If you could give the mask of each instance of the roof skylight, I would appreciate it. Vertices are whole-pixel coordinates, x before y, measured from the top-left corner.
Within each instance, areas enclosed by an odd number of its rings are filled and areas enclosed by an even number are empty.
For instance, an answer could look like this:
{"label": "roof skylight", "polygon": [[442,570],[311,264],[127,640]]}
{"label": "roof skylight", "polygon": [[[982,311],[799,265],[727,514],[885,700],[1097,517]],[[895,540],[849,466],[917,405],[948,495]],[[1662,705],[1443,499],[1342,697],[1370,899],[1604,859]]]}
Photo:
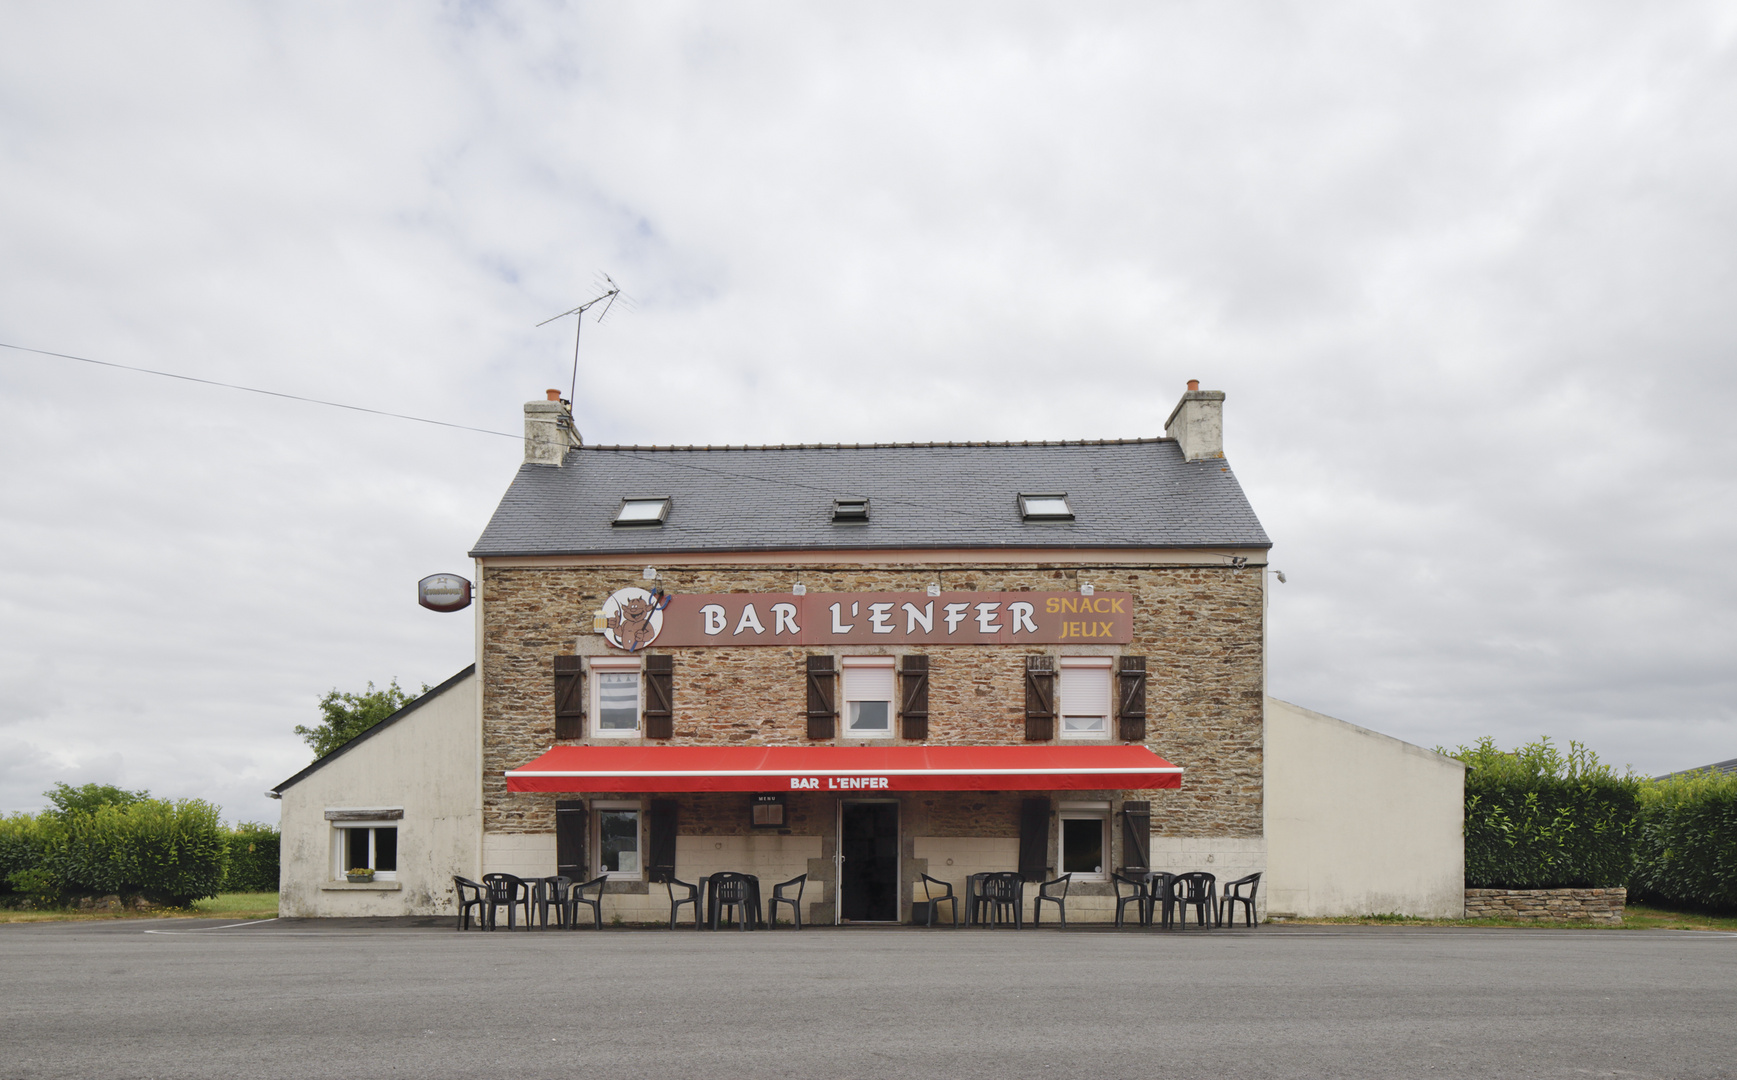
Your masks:
{"label": "roof skylight", "polygon": [[1072,521],[1075,516],[1068,501],[1066,493],[1032,494],[1021,493],[1018,497],[1022,519],[1026,521]]}
{"label": "roof skylight", "polygon": [[617,515],[611,524],[619,526],[660,526],[667,516],[670,504],[669,497],[629,497],[623,499]]}
{"label": "roof skylight", "polygon": [[865,498],[840,498],[833,500],[832,521],[836,523],[863,523],[869,521],[869,500]]}

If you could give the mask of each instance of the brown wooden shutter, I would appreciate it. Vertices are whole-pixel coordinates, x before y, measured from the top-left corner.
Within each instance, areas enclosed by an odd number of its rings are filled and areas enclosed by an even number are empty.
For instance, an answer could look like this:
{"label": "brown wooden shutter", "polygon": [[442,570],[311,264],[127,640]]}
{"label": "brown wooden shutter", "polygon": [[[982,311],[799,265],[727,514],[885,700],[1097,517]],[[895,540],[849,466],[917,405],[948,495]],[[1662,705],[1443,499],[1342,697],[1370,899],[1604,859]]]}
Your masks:
{"label": "brown wooden shutter", "polygon": [[648,835],[649,849],[648,854],[649,880],[654,883],[668,882],[674,877],[676,860],[677,804],[676,800],[651,800],[649,807]]}
{"label": "brown wooden shutter", "polygon": [[1144,742],[1146,734],[1146,657],[1122,656],[1118,676],[1118,715],[1121,740],[1131,742]]}
{"label": "brown wooden shutter", "polygon": [[834,738],[836,711],[836,674],[835,657],[828,655],[812,655],[807,657],[806,677],[807,681],[807,737],[812,740],[825,740]]}
{"label": "brown wooden shutter", "polygon": [[645,655],[644,662],[645,692],[644,718],[645,737],[649,739],[669,739],[673,737],[673,655]]}
{"label": "brown wooden shutter", "polygon": [[1055,709],[1055,667],[1053,657],[1045,655],[1026,656],[1026,730],[1025,737],[1027,741],[1044,741],[1054,739]]}
{"label": "brown wooden shutter", "polygon": [[1039,882],[1046,879],[1050,813],[1050,801],[1046,798],[1029,798],[1022,800],[1020,825],[1019,872],[1022,879],[1028,882]]}
{"label": "brown wooden shutter", "polygon": [[1123,805],[1123,862],[1126,869],[1144,870],[1150,868],[1150,803],[1142,801],[1125,801]]}
{"label": "brown wooden shutter", "polygon": [[576,881],[589,880],[586,852],[587,825],[586,806],[582,800],[558,800],[555,805],[555,825],[557,852],[557,873]]}
{"label": "brown wooden shutter", "polygon": [[576,739],[584,737],[584,703],[582,657],[574,655],[555,655],[553,659],[555,730],[556,739]]}
{"label": "brown wooden shutter", "polygon": [[924,655],[904,655],[900,661],[901,691],[900,711],[901,727],[901,737],[908,740],[922,740],[928,737],[929,658]]}

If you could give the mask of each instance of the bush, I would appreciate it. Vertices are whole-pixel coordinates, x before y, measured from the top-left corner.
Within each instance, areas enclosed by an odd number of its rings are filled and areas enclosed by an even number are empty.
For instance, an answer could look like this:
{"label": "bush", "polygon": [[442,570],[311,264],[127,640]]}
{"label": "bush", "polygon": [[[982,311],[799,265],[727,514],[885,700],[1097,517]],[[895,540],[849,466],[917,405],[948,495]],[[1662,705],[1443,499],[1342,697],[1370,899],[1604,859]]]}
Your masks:
{"label": "bush", "polygon": [[1484,738],[1473,748],[1462,747],[1450,754],[1467,764],[1465,834],[1466,885],[1481,888],[1615,887],[1627,883],[1633,864],[1640,777],[1618,774],[1579,743],[1572,742],[1566,755],[1551,745],[1548,737],[1511,752],[1497,750],[1492,739]]}
{"label": "bush", "polygon": [[255,823],[242,823],[228,833],[226,868],[223,887],[227,892],[277,892],[279,887],[280,832],[271,826]]}
{"label": "bush", "polygon": [[1636,862],[1630,886],[1641,895],[1667,903],[1719,910],[1737,909],[1737,774],[1718,774],[1709,770],[1691,776],[1650,782],[1641,787]]}
{"label": "bush", "polygon": [[146,799],[127,806],[105,805],[92,812],[79,811],[66,815],[63,838],[47,852],[43,868],[56,875],[68,890],[102,894],[143,894],[154,901],[183,906],[196,899],[216,896],[221,888],[227,846],[217,807],[201,800],[176,801]]}

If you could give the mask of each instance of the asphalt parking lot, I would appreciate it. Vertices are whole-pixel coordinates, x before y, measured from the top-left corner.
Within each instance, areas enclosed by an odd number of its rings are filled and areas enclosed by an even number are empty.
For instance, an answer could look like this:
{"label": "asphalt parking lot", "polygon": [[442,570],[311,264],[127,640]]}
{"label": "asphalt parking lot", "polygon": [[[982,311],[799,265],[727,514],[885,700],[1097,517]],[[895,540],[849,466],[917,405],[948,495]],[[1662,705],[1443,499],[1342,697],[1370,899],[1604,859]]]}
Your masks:
{"label": "asphalt parking lot", "polygon": [[1737,935],[1668,932],[1292,927],[1210,932],[812,929],[796,932],[605,931],[456,933],[447,927],[343,921],[253,923],[156,920],[0,926],[0,971],[6,987],[0,1074],[7,1078],[77,1077],[713,1077],[1726,1077],[1737,1076]]}

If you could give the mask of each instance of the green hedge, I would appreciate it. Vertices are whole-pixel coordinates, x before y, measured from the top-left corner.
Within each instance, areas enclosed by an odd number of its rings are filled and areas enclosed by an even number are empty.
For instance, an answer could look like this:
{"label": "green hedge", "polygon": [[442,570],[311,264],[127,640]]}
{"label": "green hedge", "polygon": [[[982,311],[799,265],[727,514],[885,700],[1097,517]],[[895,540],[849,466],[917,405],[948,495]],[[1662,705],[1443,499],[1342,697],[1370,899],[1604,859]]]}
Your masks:
{"label": "green hedge", "polygon": [[156,902],[182,906],[221,891],[277,891],[279,834],[268,826],[248,824],[229,830],[220,824],[218,808],[201,800],[168,801],[142,797],[129,803],[52,809],[39,814],[14,814],[0,818],[0,903],[53,907],[82,895],[142,895]]}
{"label": "green hedge", "polygon": [[1709,771],[1686,777],[1651,782],[1643,786],[1640,793],[1639,833],[1631,889],[1643,897],[1668,903],[1720,910],[1737,909],[1737,774],[1720,775]]}
{"label": "green hedge", "polygon": [[228,844],[217,807],[202,800],[169,800],[147,799],[126,807],[104,806],[91,813],[76,812],[65,817],[63,838],[48,851],[44,866],[60,880],[65,891],[98,894],[140,894],[164,903],[184,905],[196,899],[217,896],[222,883]]}
{"label": "green hedge", "polygon": [[1571,743],[1566,755],[1545,739],[1510,752],[1500,750],[1486,737],[1475,746],[1450,753],[1467,764],[1465,830],[1466,885],[1479,888],[1615,887],[1627,883],[1633,863],[1641,778],[1618,774],[1579,743]]}
{"label": "green hedge", "polygon": [[222,886],[226,892],[278,892],[281,838],[278,829],[262,824],[244,823],[235,827],[227,836],[226,872]]}
{"label": "green hedge", "polygon": [[40,907],[58,902],[61,883],[44,865],[48,850],[60,833],[59,820],[51,812],[38,815],[16,813],[0,818],[0,898],[10,902],[25,898]]}

